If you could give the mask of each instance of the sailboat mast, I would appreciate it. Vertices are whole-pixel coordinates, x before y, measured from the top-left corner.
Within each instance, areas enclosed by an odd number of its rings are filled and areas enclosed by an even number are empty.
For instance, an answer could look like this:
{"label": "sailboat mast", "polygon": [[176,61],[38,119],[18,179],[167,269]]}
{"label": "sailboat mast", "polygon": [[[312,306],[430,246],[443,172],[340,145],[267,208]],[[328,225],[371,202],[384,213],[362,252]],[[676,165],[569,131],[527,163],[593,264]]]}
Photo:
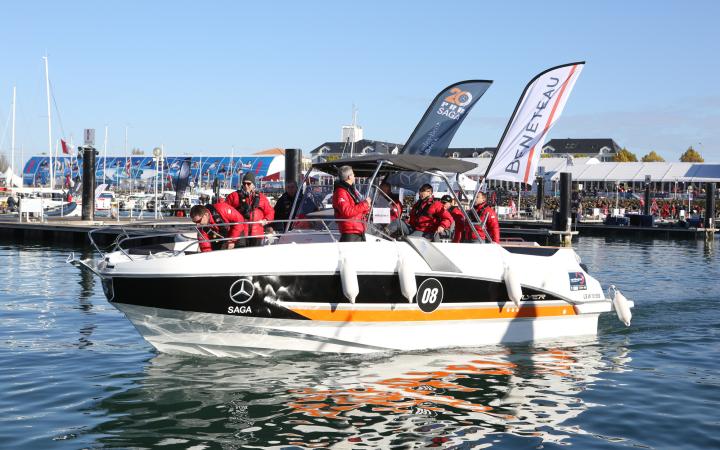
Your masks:
{"label": "sailboat mast", "polygon": [[108,132],[108,127],[106,124],[105,129],[104,141],[103,160],[103,184],[107,183],[106,182],[106,170],[107,154]]}
{"label": "sailboat mast", "polygon": [[125,129],[124,152],[126,159],[126,176],[128,177],[128,181],[130,184],[130,194],[132,194],[132,179],[130,178],[131,170],[131,164],[128,155],[128,151],[127,147],[128,141],[128,127],[126,124]]}
{"label": "sailboat mast", "polygon": [[47,56],[44,56],[45,74],[47,101],[48,127],[48,152],[50,160],[50,188],[54,189],[54,167],[53,152],[52,143],[51,120],[50,91],[49,78],[48,60]]}
{"label": "sailboat mast", "polygon": [[15,138],[16,116],[16,86],[13,86],[12,116],[12,123],[11,146],[11,167],[12,177],[10,183],[10,187],[12,187],[14,177],[15,177],[14,167],[15,147]]}

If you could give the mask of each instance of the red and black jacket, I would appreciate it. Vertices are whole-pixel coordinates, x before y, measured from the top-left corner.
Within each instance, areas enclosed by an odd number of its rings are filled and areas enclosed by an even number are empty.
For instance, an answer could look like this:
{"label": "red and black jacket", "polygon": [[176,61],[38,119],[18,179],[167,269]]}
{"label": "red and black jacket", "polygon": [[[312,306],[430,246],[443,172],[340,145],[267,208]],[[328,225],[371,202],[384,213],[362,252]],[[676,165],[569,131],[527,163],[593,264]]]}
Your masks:
{"label": "red and black jacket", "polygon": [[[484,222],[489,235],[493,242],[498,243],[500,242],[500,228],[497,216],[494,209],[485,202],[484,203],[473,206],[480,220],[480,223],[474,225],[475,229],[481,240],[485,240],[486,238],[484,231],[481,225]],[[466,239],[471,240],[475,240],[476,236],[470,227],[466,225]]]}
{"label": "red and black jacket", "polygon": [[[275,212],[265,195],[256,191],[250,194],[241,189],[229,194],[225,201],[237,210],[242,215],[246,222],[258,222],[264,220],[271,222],[274,218]],[[264,228],[261,223],[247,224],[248,231],[247,235],[251,237],[262,236],[264,233]]]}
{"label": "red and black jacket", "polygon": [[413,206],[410,212],[409,224],[413,231],[420,231],[424,233],[435,233],[440,225],[448,230],[452,223],[453,219],[449,212],[445,209],[440,201],[436,200],[430,195],[424,200],[418,200]]}
{"label": "red and black jacket", "polygon": [[[234,242],[236,240],[208,242],[209,240],[225,238],[236,238],[242,236],[246,227],[243,223],[243,218],[237,210],[225,203],[217,203],[213,205],[208,204],[206,207],[210,212],[210,218],[208,224],[203,226],[198,226],[198,231],[199,247],[201,252],[207,252],[220,249],[225,242]],[[224,226],[224,224],[234,224]]]}
{"label": "red and black jacket", "polygon": [[466,222],[465,216],[462,211],[460,207],[456,206],[451,206],[448,210],[454,221],[454,230],[452,238],[452,242],[457,243],[461,242],[463,238],[465,232]]}
{"label": "red and black jacket", "polygon": [[334,187],[332,203],[334,211],[334,217],[337,219],[347,219],[337,223],[341,234],[364,234],[365,230],[365,224],[363,223],[365,216],[369,211],[369,206],[366,201],[361,200],[359,192],[351,185],[343,181],[336,181]]}

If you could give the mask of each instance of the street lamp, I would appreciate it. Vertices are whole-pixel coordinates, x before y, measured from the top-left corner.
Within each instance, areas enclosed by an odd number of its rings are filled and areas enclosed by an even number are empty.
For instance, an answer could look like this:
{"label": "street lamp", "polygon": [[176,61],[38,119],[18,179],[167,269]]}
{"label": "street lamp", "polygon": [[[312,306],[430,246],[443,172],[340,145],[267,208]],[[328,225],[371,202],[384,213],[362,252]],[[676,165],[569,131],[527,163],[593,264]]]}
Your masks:
{"label": "street lamp", "polygon": [[158,218],[159,203],[158,200],[158,182],[159,166],[162,162],[162,149],[159,147],[155,147],[153,150],[153,157],[155,161],[156,165],[156,170],[154,187],[155,203],[154,213],[156,221]]}

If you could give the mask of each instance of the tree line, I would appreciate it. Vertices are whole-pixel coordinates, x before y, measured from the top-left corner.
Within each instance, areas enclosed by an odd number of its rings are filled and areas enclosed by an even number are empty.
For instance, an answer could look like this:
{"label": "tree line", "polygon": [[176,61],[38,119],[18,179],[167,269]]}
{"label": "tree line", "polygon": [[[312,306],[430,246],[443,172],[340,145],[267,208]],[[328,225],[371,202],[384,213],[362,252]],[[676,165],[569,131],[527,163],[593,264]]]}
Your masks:
{"label": "tree line", "polygon": [[[679,162],[695,162],[700,163],[704,162],[704,158],[691,146],[679,157]],[[623,147],[613,158],[613,162],[639,162],[636,154]],[[665,159],[663,158],[654,151],[650,151],[648,154],[644,155],[641,159],[642,162],[665,162]]]}

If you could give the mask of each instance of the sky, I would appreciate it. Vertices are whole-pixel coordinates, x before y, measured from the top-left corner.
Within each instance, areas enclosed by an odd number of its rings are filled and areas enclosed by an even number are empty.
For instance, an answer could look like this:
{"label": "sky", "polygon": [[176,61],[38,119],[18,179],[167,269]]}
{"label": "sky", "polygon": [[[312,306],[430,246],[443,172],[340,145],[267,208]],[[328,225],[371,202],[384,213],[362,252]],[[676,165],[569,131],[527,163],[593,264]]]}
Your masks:
{"label": "sky", "polygon": [[128,148],[142,148],[148,156],[160,144],[169,155],[215,155],[246,154],[269,148],[301,148],[306,153],[326,141],[340,141],[341,126],[351,123],[354,104],[366,138],[403,144],[436,94],[449,84],[466,79],[494,79],[494,84],[474,107],[452,142],[453,147],[495,147],[526,83],[540,71],[566,62],[587,61],[563,113],[547,138],[611,138],[639,156],[654,151],[673,162],[691,145],[709,162],[720,162],[720,26],[720,1],[456,1],[271,2],[233,1],[3,1],[0,31],[0,151],[10,154],[12,88],[17,87],[16,149],[24,148],[24,157],[48,151],[47,112],[43,55],[48,57],[54,104],[52,110],[53,136],[81,141],[84,128],[96,128],[97,147],[101,150],[105,126],[109,131],[108,155],[124,155],[126,128]]}

